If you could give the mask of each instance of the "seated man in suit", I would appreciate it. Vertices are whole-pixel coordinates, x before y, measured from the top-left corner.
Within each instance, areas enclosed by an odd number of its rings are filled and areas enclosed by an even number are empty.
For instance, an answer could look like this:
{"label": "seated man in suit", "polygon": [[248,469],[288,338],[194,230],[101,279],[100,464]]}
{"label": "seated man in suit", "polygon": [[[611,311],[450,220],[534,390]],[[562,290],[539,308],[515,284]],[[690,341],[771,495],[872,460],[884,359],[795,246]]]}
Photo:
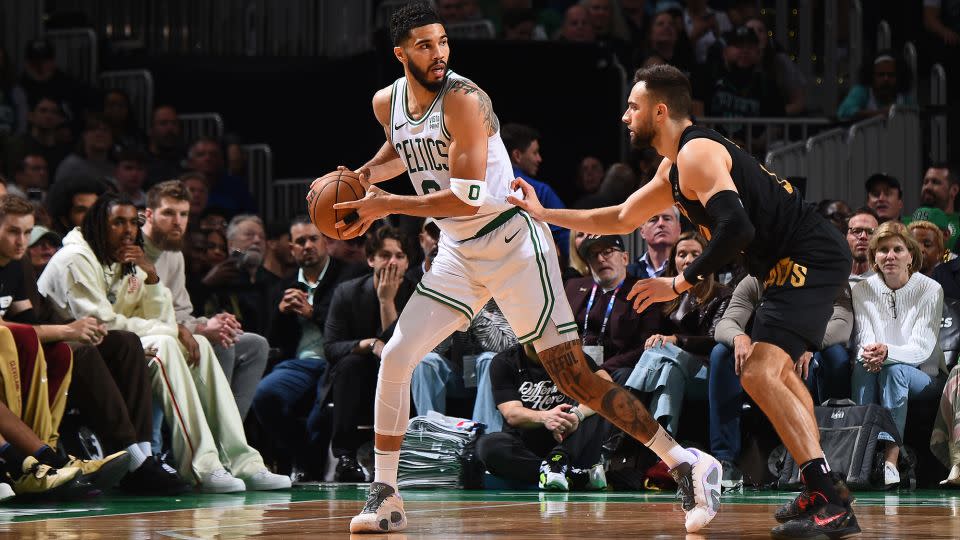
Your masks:
{"label": "seated man in suit", "polygon": [[368,236],[365,249],[369,266],[373,269],[373,274],[343,282],[334,292],[325,326],[323,348],[330,370],[328,386],[332,389],[332,400],[334,404],[332,452],[339,461],[336,473],[336,481],[365,482],[365,475],[356,460],[356,453],[363,441],[358,425],[372,425],[375,393],[382,350],[393,331],[398,316],[414,291],[415,284],[404,277],[409,265],[410,246],[408,239],[397,229],[390,226],[384,226]]}

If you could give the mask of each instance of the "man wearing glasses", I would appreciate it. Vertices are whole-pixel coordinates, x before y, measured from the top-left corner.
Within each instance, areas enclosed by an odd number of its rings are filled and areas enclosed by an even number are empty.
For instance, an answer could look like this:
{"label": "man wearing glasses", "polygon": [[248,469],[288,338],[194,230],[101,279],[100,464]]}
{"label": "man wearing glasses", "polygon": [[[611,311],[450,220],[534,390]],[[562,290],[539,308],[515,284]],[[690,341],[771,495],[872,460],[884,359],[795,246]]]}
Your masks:
{"label": "man wearing glasses", "polygon": [[639,314],[633,311],[625,297],[638,279],[627,275],[628,255],[625,251],[622,238],[616,234],[585,238],[578,250],[591,270],[591,276],[569,280],[564,287],[578,327],[583,338],[584,351],[598,366],[610,373],[614,380],[622,383],[627,378],[643,352],[645,341],[658,330],[659,318],[658,306],[654,306]]}
{"label": "man wearing glasses", "polygon": [[849,282],[851,287],[874,274],[871,262],[868,255],[868,249],[869,241],[875,230],[880,225],[877,213],[869,207],[861,207],[854,212],[848,222],[846,237],[853,259]]}

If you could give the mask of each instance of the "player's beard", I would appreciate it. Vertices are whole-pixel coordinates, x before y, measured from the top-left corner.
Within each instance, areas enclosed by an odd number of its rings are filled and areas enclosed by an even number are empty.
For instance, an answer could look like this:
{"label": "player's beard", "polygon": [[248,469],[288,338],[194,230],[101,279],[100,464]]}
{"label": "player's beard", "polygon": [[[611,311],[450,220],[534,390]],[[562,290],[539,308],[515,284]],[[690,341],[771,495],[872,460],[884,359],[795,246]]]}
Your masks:
{"label": "player's beard", "polygon": [[631,139],[631,143],[633,147],[639,150],[643,150],[652,147],[652,141],[655,136],[655,132],[653,128],[653,122],[651,121],[643,125],[633,132],[633,136]]}
{"label": "player's beard", "polygon": [[436,64],[431,64],[426,70],[422,70],[412,63],[408,64],[411,73],[416,81],[427,90],[431,92],[439,92],[443,85],[449,72],[448,65],[444,62],[444,74],[443,78],[437,81],[429,81],[427,72]]}

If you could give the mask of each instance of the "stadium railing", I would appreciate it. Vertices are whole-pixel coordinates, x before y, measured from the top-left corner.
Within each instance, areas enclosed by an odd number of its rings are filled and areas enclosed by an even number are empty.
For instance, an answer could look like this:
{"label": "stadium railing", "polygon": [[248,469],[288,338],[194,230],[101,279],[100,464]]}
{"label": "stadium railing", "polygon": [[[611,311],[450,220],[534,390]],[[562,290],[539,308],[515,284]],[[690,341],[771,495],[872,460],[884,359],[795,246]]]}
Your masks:
{"label": "stadium railing", "polygon": [[808,139],[802,148],[796,144],[782,147],[767,153],[765,161],[767,168],[783,177],[806,177],[806,198],[811,201],[823,199],[842,199],[855,206],[864,200],[863,182],[872,174],[881,172],[894,176],[902,183],[905,208],[915,208],[918,202],[922,162],[920,113],[917,108],[893,106],[888,115],[870,118],[856,123],[846,129],[839,128],[826,131]]}
{"label": "stadium railing", "polygon": [[275,180],[270,191],[272,197],[267,203],[266,215],[269,221],[281,221],[288,220],[297,215],[306,214],[307,210],[305,197],[308,189],[314,178],[286,178]]}
{"label": "stadium railing", "polygon": [[144,130],[148,129],[151,123],[152,113],[154,106],[154,81],[150,70],[141,69],[135,70],[106,71],[99,74],[100,87],[104,89],[120,89],[126,92],[130,99],[133,110],[136,114],[139,127]]}
{"label": "stadium railing", "polygon": [[811,135],[812,131],[834,123],[832,119],[825,117],[760,117],[754,118],[732,117],[702,117],[697,119],[697,124],[713,128],[723,133],[749,126],[752,129],[743,129],[745,136],[744,149],[751,153],[759,151],[759,141],[754,141],[754,127],[764,127],[766,147],[769,150],[798,141],[805,140]]}
{"label": "stadium railing", "polygon": [[224,123],[220,113],[210,112],[207,113],[190,113],[178,115],[181,122],[183,139],[188,145],[200,137],[204,136],[215,138],[221,140],[224,134]]}
{"label": "stadium railing", "polygon": [[58,67],[81,81],[91,86],[96,86],[98,69],[98,54],[96,33],[90,28],[72,28],[74,29],[53,30],[46,33],[45,37],[49,39],[54,48],[56,60]]}
{"label": "stadium railing", "polygon": [[930,119],[930,156],[932,161],[937,162],[946,161],[948,157],[947,136],[947,108],[948,102],[946,73],[942,65],[936,63],[931,69],[930,94],[930,105],[933,113]]}
{"label": "stadium railing", "polygon": [[260,143],[241,146],[247,158],[247,166],[248,188],[257,203],[261,213],[268,222],[275,218],[270,213],[273,209],[270,203],[273,180],[273,164],[272,151],[269,145]]}

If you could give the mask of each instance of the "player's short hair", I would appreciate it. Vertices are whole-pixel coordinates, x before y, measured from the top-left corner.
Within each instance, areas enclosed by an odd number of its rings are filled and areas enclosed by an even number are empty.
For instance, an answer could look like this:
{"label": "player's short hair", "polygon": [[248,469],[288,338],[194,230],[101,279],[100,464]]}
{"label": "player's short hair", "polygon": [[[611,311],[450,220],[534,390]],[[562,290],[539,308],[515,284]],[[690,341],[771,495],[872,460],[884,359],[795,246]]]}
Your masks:
{"label": "player's short hair", "polygon": [[399,46],[409,35],[410,31],[413,29],[432,24],[443,24],[442,20],[430,3],[423,1],[414,1],[406,4],[393,13],[390,22],[390,36],[395,46]]}
{"label": "player's short hair", "polygon": [[644,82],[648,93],[652,94],[657,101],[667,105],[671,119],[680,120],[690,117],[692,94],[690,81],[679,69],[667,64],[661,64],[637,70],[633,81],[634,85],[640,82]]}
{"label": "player's short hair", "polygon": [[35,210],[32,204],[24,198],[10,194],[0,196],[0,222],[3,222],[8,215],[16,216],[29,215],[33,215]]}
{"label": "player's short hair", "polygon": [[400,229],[389,225],[385,225],[373,232],[367,234],[365,244],[365,254],[368,259],[373,258],[383,246],[386,239],[394,239],[399,243],[402,250],[410,260],[412,252],[410,238]]}
{"label": "player's short hair", "polygon": [[150,188],[146,195],[146,207],[152,209],[156,209],[160,207],[163,198],[168,198],[177,201],[181,201],[190,202],[190,195],[184,184],[178,180],[168,180],[157,184]]}
{"label": "player's short hair", "polygon": [[539,132],[535,129],[527,125],[514,123],[510,123],[502,126],[500,134],[503,142],[508,153],[511,153],[515,149],[523,152],[527,150],[533,142],[538,140],[540,136]]}

